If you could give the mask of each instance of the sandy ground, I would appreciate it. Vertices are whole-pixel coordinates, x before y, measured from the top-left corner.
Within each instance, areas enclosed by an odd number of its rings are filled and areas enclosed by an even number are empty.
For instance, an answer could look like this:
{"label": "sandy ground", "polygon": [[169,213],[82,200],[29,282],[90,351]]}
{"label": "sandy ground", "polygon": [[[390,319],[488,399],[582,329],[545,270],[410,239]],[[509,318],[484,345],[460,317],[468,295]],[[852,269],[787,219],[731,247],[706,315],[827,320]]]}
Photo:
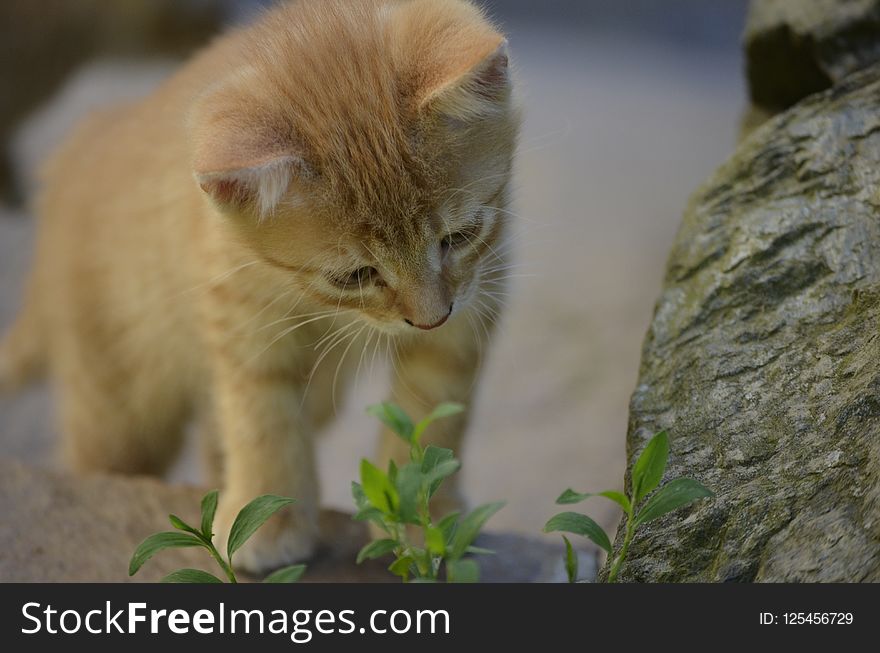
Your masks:
{"label": "sandy ground", "polygon": [[[585,491],[621,487],[628,402],[636,380],[641,344],[660,286],[666,255],[689,194],[734,147],[737,119],[745,101],[737,48],[671,47],[668,41],[632,40],[624,36],[599,37],[535,26],[514,28],[512,46],[520,76],[527,117],[519,162],[517,202],[520,268],[497,344],[487,367],[472,432],[463,454],[465,489],[472,501],[506,499],[509,505],[492,520],[493,527],[536,533],[554,510],[553,500],[567,485]],[[320,455],[325,500],[328,505],[347,508],[349,481],[355,477],[359,458],[372,452],[375,427],[363,413],[363,405],[384,395],[382,379],[375,379],[357,390],[336,427],[321,440]],[[38,389],[15,397],[0,398],[0,454],[52,466],[56,435],[47,391]],[[14,313],[33,238],[30,221],[7,210],[0,212],[0,325],[8,324]],[[106,69],[68,92],[78,106],[154,82],[155,70],[108,73]],[[176,481],[197,482],[199,465],[190,450],[171,475]],[[30,149],[23,144],[23,159],[34,159],[53,127],[43,125],[32,131]],[[615,522],[615,510],[598,503],[589,509],[607,526]],[[55,110],[53,120],[69,120],[69,112]]]}

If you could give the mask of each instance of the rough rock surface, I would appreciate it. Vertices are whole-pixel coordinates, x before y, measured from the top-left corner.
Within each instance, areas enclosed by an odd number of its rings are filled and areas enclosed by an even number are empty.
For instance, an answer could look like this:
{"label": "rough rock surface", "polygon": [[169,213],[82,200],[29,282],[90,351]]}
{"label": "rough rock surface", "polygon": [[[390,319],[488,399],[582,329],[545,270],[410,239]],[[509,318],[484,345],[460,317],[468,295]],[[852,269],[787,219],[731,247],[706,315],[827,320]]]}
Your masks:
{"label": "rough rock surface", "polygon": [[632,398],[627,451],[631,460],[653,432],[666,427],[672,436],[668,477],[693,476],[717,492],[717,496],[654,523],[634,543],[622,579],[644,581],[880,581],[880,70],[879,66],[852,75],[831,90],[812,96],[759,128],[692,199],[670,257],[664,287],[644,347],[639,383]]}
{"label": "rough rock surface", "polygon": [[748,78],[753,102],[766,107],[786,108],[810,94],[827,88],[847,75],[880,60],[880,0],[752,0],[744,38]]}
{"label": "rough rock surface", "polygon": [[880,61],[880,0],[752,0],[744,37],[747,73],[752,101],[759,106],[774,110],[784,109],[813,93],[829,88],[849,74]]}
{"label": "rough rock surface", "polygon": [[[171,511],[191,523],[198,523],[198,507],[203,491],[196,488],[173,487],[151,479],[101,476],[79,477],[30,467],[18,462],[0,459],[0,511],[5,526],[0,530],[0,582],[127,582],[128,561],[138,542],[156,531],[171,530],[166,516]],[[497,555],[480,557],[483,582],[560,582],[565,579],[562,548],[551,541],[506,534],[485,534],[478,544],[495,550]],[[376,561],[355,565],[356,554],[367,538],[366,528],[341,512],[325,511],[321,519],[325,541],[303,580],[309,582],[386,582],[395,580],[385,569],[387,562]],[[201,568],[217,573],[204,550],[176,549],[163,551],[148,562],[131,581],[154,582],[181,566]],[[595,551],[580,554],[581,572],[586,579],[596,576]]]}

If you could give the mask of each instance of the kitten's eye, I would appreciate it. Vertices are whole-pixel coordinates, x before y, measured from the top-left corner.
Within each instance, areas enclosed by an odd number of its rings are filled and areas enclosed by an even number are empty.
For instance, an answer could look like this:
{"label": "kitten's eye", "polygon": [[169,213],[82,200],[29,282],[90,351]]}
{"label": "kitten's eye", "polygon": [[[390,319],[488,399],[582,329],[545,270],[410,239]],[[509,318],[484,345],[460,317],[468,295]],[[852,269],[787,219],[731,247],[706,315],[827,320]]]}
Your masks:
{"label": "kitten's eye", "polygon": [[374,284],[381,285],[381,278],[377,270],[373,267],[366,266],[355,270],[347,274],[335,275],[328,277],[330,282],[336,287],[347,290],[360,289]]}
{"label": "kitten's eye", "polygon": [[470,244],[475,236],[475,228],[471,226],[471,228],[459,230],[459,231],[448,234],[441,239],[441,249],[444,254],[451,249],[459,248],[466,245]]}

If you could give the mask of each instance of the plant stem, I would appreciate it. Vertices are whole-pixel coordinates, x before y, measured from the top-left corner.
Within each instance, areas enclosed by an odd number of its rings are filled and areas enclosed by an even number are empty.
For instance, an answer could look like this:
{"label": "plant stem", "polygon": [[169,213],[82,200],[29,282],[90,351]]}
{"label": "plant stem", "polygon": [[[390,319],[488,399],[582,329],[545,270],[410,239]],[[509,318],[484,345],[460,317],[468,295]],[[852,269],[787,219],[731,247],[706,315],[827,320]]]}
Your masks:
{"label": "plant stem", "polygon": [[237,583],[237,580],[230,564],[227,564],[220,554],[211,542],[209,541],[206,548],[224,572],[231,583]]}
{"label": "plant stem", "polygon": [[626,528],[624,541],[619,554],[612,565],[608,577],[607,582],[612,583],[616,582],[619,570],[626,557],[630,543],[633,538],[635,530],[634,525],[634,519],[631,515],[627,514]]}
{"label": "plant stem", "polygon": [[[405,525],[393,523],[391,524],[393,532],[388,532],[398,544],[398,548],[394,552],[396,557],[399,559],[409,556],[411,557],[411,547],[407,539]],[[403,582],[408,584],[408,579],[404,577]]]}

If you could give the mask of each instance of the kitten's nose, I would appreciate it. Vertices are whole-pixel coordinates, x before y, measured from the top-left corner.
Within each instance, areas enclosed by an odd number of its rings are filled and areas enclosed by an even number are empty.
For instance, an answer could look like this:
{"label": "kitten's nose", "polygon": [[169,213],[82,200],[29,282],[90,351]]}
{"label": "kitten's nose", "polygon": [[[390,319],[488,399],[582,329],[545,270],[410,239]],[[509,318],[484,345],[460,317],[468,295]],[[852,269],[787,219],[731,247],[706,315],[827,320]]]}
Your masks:
{"label": "kitten's nose", "polygon": [[427,331],[432,330],[441,326],[446,323],[450,316],[452,312],[453,308],[453,304],[450,304],[449,309],[446,315],[441,319],[432,325],[428,325],[416,324],[412,321],[408,319],[405,319],[405,322],[409,325],[419,329]]}

